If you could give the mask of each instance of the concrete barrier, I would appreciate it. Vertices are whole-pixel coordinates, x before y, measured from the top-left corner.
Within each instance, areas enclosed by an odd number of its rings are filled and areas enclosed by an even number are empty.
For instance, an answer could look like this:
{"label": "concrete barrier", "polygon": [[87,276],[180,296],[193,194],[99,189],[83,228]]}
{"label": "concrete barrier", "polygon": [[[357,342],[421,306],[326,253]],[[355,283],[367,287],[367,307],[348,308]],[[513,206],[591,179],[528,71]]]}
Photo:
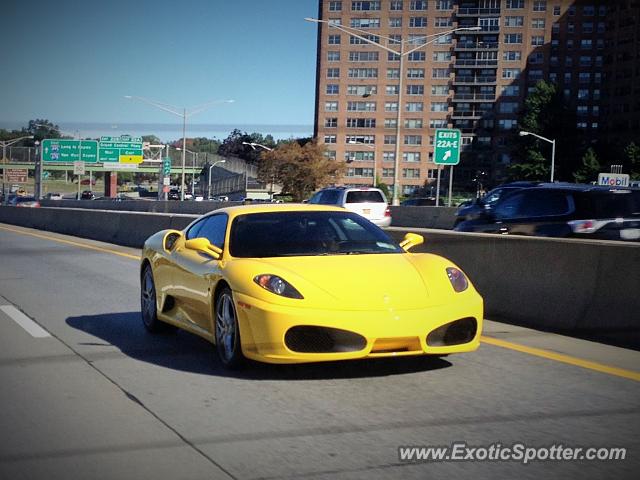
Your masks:
{"label": "concrete barrier", "polygon": [[392,226],[396,227],[428,228],[445,229],[452,230],[455,220],[455,213],[458,208],[452,207],[418,206],[391,206]]}
{"label": "concrete barrier", "polygon": [[[428,229],[410,229],[425,236],[425,243],[412,251],[436,253],[448,258],[467,273],[485,300],[485,309],[488,317],[535,328],[550,329],[563,332],[618,331],[640,332],[640,244],[616,242],[507,236],[451,232]],[[169,228],[182,229],[198,216],[194,215],[55,208],[29,209],[3,206],[0,210],[0,222],[51,231],[134,247],[141,247],[146,238],[157,231]],[[387,231],[399,241],[409,229],[392,227]]]}

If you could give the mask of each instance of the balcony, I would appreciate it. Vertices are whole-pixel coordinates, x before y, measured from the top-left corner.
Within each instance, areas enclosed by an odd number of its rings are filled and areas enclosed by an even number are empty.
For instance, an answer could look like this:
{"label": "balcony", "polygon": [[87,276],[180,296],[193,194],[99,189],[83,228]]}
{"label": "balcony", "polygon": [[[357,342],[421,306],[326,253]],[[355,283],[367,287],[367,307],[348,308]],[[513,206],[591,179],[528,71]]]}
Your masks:
{"label": "balcony", "polygon": [[489,101],[491,102],[495,101],[495,94],[493,93],[488,94],[476,93],[455,93],[452,100],[455,102],[485,102]]}
{"label": "balcony", "polygon": [[456,16],[461,17],[496,16],[500,16],[500,8],[463,8],[458,9],[456,13],[455,11]]}
{"label": "balcony", "polygon": [[[461,35],[483,35],[491,33],[496,33],[500,31],[500,25],[489,25],[487,26],[481,26],[481,30],[467,30],[455,32],[456,34]],[[465,27],[475,27],[475,25],[459,25],[460,28]]]}
{"label": "balcony", "polygon": [[469,67],[474,68],[493,67],[497,67],[498,63],[498,59],[483,59],[479,60],[475,59],[456,59],[454,65],[455,68],[465,68]]}
{"label": "balcony", "polygon": [[498,50],[499,46],[498,42],[458,42],[454,47],[454,51],[477,51]]}
{"label": "balcony", "polygon": [[454,110],[451,116],[451,120],[478,120],[482,118],[486,115],[492,112],[488,112],[479,110]]}
{"label": "balcony", "polygon": [[453,85],[472,85],[481,84],[485,85],[490,84],[496,84],[498,79],[494,76],[455,76],[453,80]]}

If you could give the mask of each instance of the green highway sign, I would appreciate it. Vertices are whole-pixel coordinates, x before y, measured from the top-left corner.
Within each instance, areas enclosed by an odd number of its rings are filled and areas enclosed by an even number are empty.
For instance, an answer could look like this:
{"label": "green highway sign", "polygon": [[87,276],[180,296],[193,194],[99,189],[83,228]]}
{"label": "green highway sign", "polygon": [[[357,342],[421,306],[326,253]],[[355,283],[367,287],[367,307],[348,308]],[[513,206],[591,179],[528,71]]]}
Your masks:
{"label": "green highway sign", "polygon": [[98,160],[98,142],[93,140],[70,140],[46,139],[42,141],[42,158],[44,162],[72,162],[81,161],[95,164]]}
{"label": "green highway sign", "polygon": [[457,129],[436,129],[434,143],[434,148],[433,163],[440,165],[457,165],[460,160],[461,131]]}
{"label": "green highway sign", "polygon": [[163,174],[165,177],[170,175],[171,173],[171,160],[169,157],[165,157],[163,160]]}
{"label": "green highway sign", "polygon": [[124,135],[119,137],[109,137],[105,136],[101,137],[99,147],[99,156],[101,163],[109,162],[132,163],[136,164],[141,163],[143,159],[142,142],[142,137],[132,137],[128,135]]}

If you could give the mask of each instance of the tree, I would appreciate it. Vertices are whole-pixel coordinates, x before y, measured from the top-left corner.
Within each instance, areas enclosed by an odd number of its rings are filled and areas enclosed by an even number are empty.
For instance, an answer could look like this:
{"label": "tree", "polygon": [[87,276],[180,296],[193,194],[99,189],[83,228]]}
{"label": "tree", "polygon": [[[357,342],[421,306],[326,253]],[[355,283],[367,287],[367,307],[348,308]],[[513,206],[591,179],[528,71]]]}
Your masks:
{"label": "tree", "polygon": [[261,154],[260,150],[255,150],[245,143],[259,143],[273,149],[276,145],[272,136],[268,134],[265,138],[261,133],[255,133],[249,134],[238,129],[234,129],[219,147],[218,154],[222,156],[236,156],[241,158],[252,164],[257,164],[260,158]]}
{"label": "tree", "polygon": [[22,130],[28,135],[33,135],[34,137],[33,141],[41,141],[47,138],[52,139],[61,137],[60,127],[46,119],[36,119],[29,121],[27,128]]}
{"label": "tree", "polygon": [[601,165],[593,148],[589,148],[582,158],[582,167],[573,173],[576,182],[581,183],[585,183],[593,181],[596,179],[601,170]]}
{"label": "tree", "polygon": [[640,147],[633,142],[631,142],[625,147],[626,161],[628,165],[630,177],[634,180],[640,180]]}
{"label": "tree", "polygon": [[510,178],[519,180],[540,181],[544,181],[548,179],[550,175],[550,169],[549,160],[543,155],[535,149],[528,149],[525,154],[526,156],[526,160],[522,162],[511,164],[508,169]]}
{"label": "tree", "polygon": [[281,142],[273,151],[262,151],[260,156],[261,160],[258,169],[258,180],[269,185],[273,182],[282,185],[283,192],[290,194],[293,200],[298,202],[309,196],[314,191],[329,184],[336,178],[343,174],[345,167],[344,163],[330,159],[325,156],[325,147],[314,142],[310,142],[302,146],[297,141]]}

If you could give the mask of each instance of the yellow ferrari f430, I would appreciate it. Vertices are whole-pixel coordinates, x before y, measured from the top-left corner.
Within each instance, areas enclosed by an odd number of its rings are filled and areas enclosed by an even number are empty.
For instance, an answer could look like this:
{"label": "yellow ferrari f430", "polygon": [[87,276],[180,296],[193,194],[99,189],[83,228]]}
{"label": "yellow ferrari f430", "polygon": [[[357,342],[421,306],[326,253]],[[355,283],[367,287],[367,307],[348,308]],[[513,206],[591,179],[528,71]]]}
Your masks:
{"label": "yellow ferrari f430", "polygon": [[156,233],[146,241],[141,258],[141,310],[144,325],[151,333],[173,325],[199,335],[215,344],[222,363],[227,367],[238,366],[245,358],[272,363],[294,363],[414,355],[441,355],[471,351],[478,347],[483,315],[483,301],[463,272],[446,258],[426,253],[410,253],[408,249],[423,242],[422,236],[410,233],[398,244],[381,229],[357,214],[340,208],[316,205],[262,204],[219,209],[197,219],[183,231],[167,230]]}

